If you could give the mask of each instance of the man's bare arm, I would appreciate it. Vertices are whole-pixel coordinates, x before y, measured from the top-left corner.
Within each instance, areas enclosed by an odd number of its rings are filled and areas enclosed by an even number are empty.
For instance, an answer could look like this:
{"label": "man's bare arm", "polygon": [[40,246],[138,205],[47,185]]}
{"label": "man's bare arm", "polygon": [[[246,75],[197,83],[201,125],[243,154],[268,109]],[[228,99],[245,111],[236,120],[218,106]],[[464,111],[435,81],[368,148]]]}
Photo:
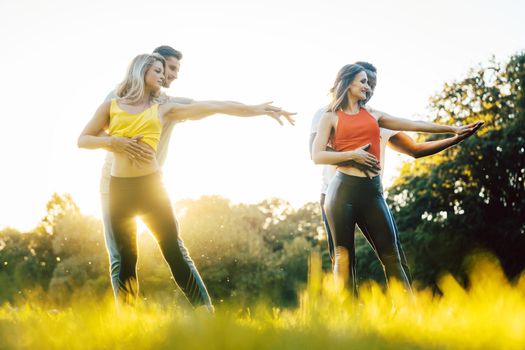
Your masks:
{"label": "man's bare arm", "polygon": [[403,132],[400,132],[393,136],[389,140],[389,146],[393,149],[399,152],[410,156],[414,158],[419,158],[435,154],[459,143],[465,139],[473,135],[483,124],[483,122],[477,122],[470,133],[459,135],[440,140],[418,143],[413,140],[410,136]]}

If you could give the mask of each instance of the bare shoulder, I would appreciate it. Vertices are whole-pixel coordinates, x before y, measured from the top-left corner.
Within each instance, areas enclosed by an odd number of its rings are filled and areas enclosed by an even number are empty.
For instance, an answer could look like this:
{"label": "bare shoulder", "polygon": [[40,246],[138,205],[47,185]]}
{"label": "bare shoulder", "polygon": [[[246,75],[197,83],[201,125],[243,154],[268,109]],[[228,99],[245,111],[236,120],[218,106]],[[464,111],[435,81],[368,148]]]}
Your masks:
{"label": "bare shoulder", "polygon": [[161,103],[159,103],[159,109],[158,109],[160,114],[163,114],[178,106],[179,104],[169,101],[164,101]]}
{"label": "bare shoulder", "polygon": [[175,103],[170,101],[159,105],[158,114],[161,119],[163,123],[168,121],[181,122],[189,118],[183,114],[188,110],[192,108],[193,104],[189,104]]}
{"label": "bare shoulder", "polygon": [[382,112],[381,112],[374,108],[370,106],[365,106],[364,109],[372,116],[377,120],[382,116]]}

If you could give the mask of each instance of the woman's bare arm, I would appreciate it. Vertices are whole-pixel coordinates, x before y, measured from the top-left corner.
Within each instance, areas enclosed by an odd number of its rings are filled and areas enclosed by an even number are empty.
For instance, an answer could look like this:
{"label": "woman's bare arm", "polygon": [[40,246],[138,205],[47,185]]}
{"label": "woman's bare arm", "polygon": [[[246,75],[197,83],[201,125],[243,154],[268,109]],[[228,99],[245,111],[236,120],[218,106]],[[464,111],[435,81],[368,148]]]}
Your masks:
{"label": "woman's bare arm", "polygon": [[241,117],[250,117],[262,115],[267,115],[275,119],[278,123],[282,125],[281,117],[284,117],[289,123],[293,125],[294,121],[292,117],[295,113],[290,113],[272,105],[271,102],[257,105],[246,105],[238,102],[230,101],[196,101],[189,104],[180,104],[168,103],[160,107],[161,115],[168,120],[197,120],[205,118],[215,114],[223,114]]}
{"label": "woman's bare arm", "polygon": [[423,121],[415,121],[407,119],[395,117],[387,113],[369,108],[369,112],[377,119],[380,127],[393,130],[410,131],[433,133],[451,133],[461,135],[471,133],[474,128],[471,124],[463,126],[454,126],[444,125]]}

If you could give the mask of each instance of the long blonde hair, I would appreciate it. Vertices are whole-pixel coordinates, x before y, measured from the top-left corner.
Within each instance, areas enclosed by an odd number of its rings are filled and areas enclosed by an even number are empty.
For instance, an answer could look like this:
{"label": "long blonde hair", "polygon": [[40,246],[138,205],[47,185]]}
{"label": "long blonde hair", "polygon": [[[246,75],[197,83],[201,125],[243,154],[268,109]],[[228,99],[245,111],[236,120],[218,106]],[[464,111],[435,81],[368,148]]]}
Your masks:
{"label": "long blonde hair", "polygon": [[117,87],[116,94],[119,98],[124,99],[131,104],[140,102],[143,100],[145,93],[145,75],[149,68],[157,61],[161,62],[165,70],[166,64],[165,59],[160,55],[155,53],[153,54],[142,54],[135,57],[130,64],[126,75],[124,79]]}
{"label": "long blonde hair", "polygon": [[348,95],[347,97],[348,88],[355,78],[359,73],[365,71],[363,67],[357,64],[349,64],[342,67],[339,71],[337,75],[333,86],[330,90],[332,96],[332,100],[328,108],[328,110],[332,112],[336,112],[337,110],[346,108],[348,105]]}

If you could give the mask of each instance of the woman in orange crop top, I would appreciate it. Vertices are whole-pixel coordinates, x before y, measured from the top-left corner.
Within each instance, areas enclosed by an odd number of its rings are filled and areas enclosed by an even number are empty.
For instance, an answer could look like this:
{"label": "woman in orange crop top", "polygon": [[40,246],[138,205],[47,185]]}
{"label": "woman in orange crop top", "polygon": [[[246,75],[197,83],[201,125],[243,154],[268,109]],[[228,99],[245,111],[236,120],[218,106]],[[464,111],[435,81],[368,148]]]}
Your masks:
{"label": "woman in orange crop top", "polygon": [[[135,218],[138,214],[155,236],[166,261],[176,282],[193,305],[204,305],[211,311],[213,307],[206,289],[199,276],[195,276],[195,269],[183,248],[179,244],[179,234],[171,203],[162,183],[156,158],[146,157],[139,159],[133,157],[145,146],[155,150],[159,141],[162,125],[168,121],[194,119],[201,119],[217,113],[248,117],[260,115],[268,115],[281,123],[280,117],[283,117],[293,124],[292,114],[268,103],[250,106],[235,102],[212,101],[196,102],[189,104],[164,103],[158,98],[164,77],[165,60],[162,56],[154,54],[144,54],[136,57],[132,62],[125,78],[116,91],[118,98],[103,103],[81,133],[78,140],[78,147],[92,149],[103,148],[111,150],[111,145],[118,137],[142,143],[142,147],[137,145],[135,153],[114,153],[109,192],[109,209],[111,226],[120,259],[120,270],[118,276],[117,298],[127,303],[132,302],[138,297],[138,286],[136,274],[137,252]],[[110,136],[103,134],[104,129]]]}
{"label": "woman in orange crop top", "polygon": [[[324,207],[335,248],[335,253],[333,266],[336,277],[346,283],[356,296],[354,233],[356,222],[365,232],[365,236],[375,251],[384,269],[387,283],[396,280],[401,283],[408,292],[412,290],[401,263],[399,248],[396,240],[397,234],[382,193],[382,188],[379,175],[369,178],[366,173],[355,167],[349,166],[339,166],[337,173],[332,180],[327,190]],[[380,152],[379,127],[395,130],[414,131],[433,133],[452,133],[460,135],[467,134],[473,131],[477,123],[459,127],[442,125],[426,122],[396,118],[384,113],[374,111],[370,112],[362,107],[361,101],[366,100],[366,94],[369,88],[365,69],[357,64],[350,64],[341,68],[332,87],[332,101],[327,112],[322,118],[313,144],[312,157],[316,164],[337,164],[351,160],[369,167],[379,167]],[[326,151],[328,143],[338,152]]]}

